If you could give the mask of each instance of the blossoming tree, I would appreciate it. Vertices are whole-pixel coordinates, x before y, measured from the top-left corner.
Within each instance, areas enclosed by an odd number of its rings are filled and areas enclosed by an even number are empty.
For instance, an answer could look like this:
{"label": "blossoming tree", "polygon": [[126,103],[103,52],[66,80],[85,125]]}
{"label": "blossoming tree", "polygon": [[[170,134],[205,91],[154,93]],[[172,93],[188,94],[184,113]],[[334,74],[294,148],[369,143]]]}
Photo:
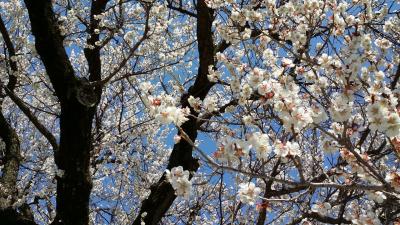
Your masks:
{"label": "blossoming tree", "polygon": [[95,0],[87,1],[65,0],[0,0],[1,51],[0,56],[0,224],[62,224],[68,225],[101,224],[387,224],[400,223],[400,41],[400,3],[392,0],[249,0],[245,1],[227,0]]}

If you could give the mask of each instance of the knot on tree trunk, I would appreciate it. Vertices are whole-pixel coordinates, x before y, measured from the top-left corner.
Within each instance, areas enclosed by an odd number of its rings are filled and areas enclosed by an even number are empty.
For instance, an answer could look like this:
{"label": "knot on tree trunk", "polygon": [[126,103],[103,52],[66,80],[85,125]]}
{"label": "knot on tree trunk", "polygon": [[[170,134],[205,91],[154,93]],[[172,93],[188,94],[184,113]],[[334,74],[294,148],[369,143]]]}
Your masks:
{"label": "knot on tree trunk", "polygon": [[76,86],[76,98],[80,104],[81,104],[89,108],[94,106],[98,103],[99,99],[98,95],[95,90],[95,89],[90,83],[86,78],[82,78],[84,79],[79,79]]}

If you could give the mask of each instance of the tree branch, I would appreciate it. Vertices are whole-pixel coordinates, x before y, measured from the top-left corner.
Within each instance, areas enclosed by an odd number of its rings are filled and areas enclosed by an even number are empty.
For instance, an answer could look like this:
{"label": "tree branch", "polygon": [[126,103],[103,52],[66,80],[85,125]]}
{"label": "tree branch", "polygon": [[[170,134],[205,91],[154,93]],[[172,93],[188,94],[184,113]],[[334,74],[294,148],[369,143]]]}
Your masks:
{"label": "tree branch", "polygon": [[15,73],[18,71],[17,64],[15,60],[12,60],[15,55],[15,50],[14,46],[11,41],[9,34],[6,28],[3,20],[0,14],[0,31],[2,35],[4,41],[6,45],[9,55],[9,62],[11,69],[12,73],[9,76],[9,80],[7,85],[8,89],[13,90],[14,90],[15,86],[17,82],[17,78]]}
{"label": "tree branch", "polygon": [[[181,98],[181,104],[182,108],[189,107],[192,113],[196,117],[190,117],[188,121],[181,126],[182,130],[187,134],[190,140],[194,141],[197,137],[197,119],[198,113],[190,107],[188,100],[189,96],[198,97],[203,100],[206,96],[211,88],[214,84],[209,81],[207,77],[208,71],[208,67],[215,64],[214,57],[214,45],[212,35],[213,10],[207,7],[205,0],[199,0],[197,3],[197,35],[199,58],[199,67],[195,82]],[[176,197],[171,186],[166,180],[164,174],[160,180],[151,189],[151,194],[143,202],[140,210],[133,224],[140,225],[143,221],[148,225],[153,225],[158,224],[165,213],[171,205]],[[169,160],[167,168],[171,169],[177,166],[183,166],[184,169],[195,172],[199,166],[198,162],[192,155],[192,145],[188,142],[183,140],[175,144]],[[145,211],[147,216],[140,217]]]}
{"label": "tree branch", "polygon": [[56,139],[50,131],[39,121],[37,117],[33,115],[33,114],[30,110],[25,104],[19,97],[15,95],[15,93],[11,91],[6,87],[3,86],[6,93],[10,98],[28,118],[32,123],[38,130],[49,142],[53,148],[53,150],[57,151],[59,147],[57,143]]}
{"label": "tree branch", "polygon": [[25,0],[25,4],[28,10],[29,16],[31,23],[32,34],[35,36],[35,43],[36,49],[42,60],[52,84],[59,99],[63,101],[69,98],[71,86],[75,86],[76,78],[74,74],[73,68],[69,60],[63,45],[63,38],[58,27],[57,22],[52,7],[51,0]]}

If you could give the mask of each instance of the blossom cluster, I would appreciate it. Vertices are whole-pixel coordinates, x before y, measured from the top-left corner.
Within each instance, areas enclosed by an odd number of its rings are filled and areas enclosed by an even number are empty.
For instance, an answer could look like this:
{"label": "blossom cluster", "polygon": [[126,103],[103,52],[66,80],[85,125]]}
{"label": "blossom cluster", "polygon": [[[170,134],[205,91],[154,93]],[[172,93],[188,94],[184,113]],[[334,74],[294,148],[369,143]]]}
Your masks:
{"label": "blossom cluster", "polygon": [[187,170],[183,170],[183,166],[177,166],[179,167],[175,167],[170,170],[167,169],[165,172],[166,172],[166,177],[168,181],[172,186],[175,191],[176,195],[181,196],[187,199],[189,199],[192,187],[192,183],[189,179],[189,171]]}
{"label": "blossom cluster", "polygon": [[189,108],[181,108],[176,106],[176,102],[174,98],[168,95],[156,96],[148,95],[146,102],[149,108],[150,114],[153,115],[156,120],[162,124],[168,124],[172,123],[179,127],[188,120],[187,116],[191,113],[190,112]]}
{"label": "blossom cluster", "polygon": [[293,141],[288,141],[284,142],[277,140],[272,144],[271,139],[268,134],[264,134],[259,132],[255,132],[247,135],[247,140],[238,139],[228,136],[224,138],[220,141],[220,146],[214,154],[214,156],[222,162],[234,162],[239,160],[239,158],[244,157],[248,154],[250,149],[254,150],[258,159],[263,160],[267,160],[271,155],[273,153],[278,156],[284,158],[288,158],[292,156],[297,156],[301,154],[300,146],[297,142]]}
{"label": "blossom cluster", "polygon": [[201,98],[195,98],[192,96],[191,96],[188,98],[188,102],[191,107],[197,112],[200,112],[202,108],[203,110],[207,112],[214,112],[218,110],[218,108],[217,101],[218,101],[217,97],[213,96],[208,97],[203,101],[199,99]]}
{"label": "blossom cluster", "polygon": [[221,140],[220,146],[216,152],[214,152],[214,156],[222,162],[229,162],[227,163],[235,162],[239,161],[239,158],[243,156],[247,153],[248,153],[249,147],[249,146],[246,142],[246,141],[228,136]]}
{"label": "blossom cluster", "polygon": [[332,207],[331,208],[331,204],[328,202],[321,202],[319,203],[313,204],[312,207],[312,212],[315,212],[323,216],[327,216]]}
{"label": "blossom cluster", "polygon": [[371,99],[371,104],[368,105],[367,110],[367,114],[369,122],[369,126],[371,130],[385,133],[389,137],[396,137],[400,135],[400,116],[394,106],[398,105],[397,104],[397,98],[392,96],[391,99],[392,102],[388,101],[388,99],[384,98],[380,98],[377,96],[373,96]]}
{"label": "blossom cluster", "polygon": [[257,188],[253,182],[248,182],[250,183],[243,183],[239,184],[239,188],[238,195],[241,202],[251,205],[254,205],[257,199],[257,198],[261,192],[261,190],[258,186]]}

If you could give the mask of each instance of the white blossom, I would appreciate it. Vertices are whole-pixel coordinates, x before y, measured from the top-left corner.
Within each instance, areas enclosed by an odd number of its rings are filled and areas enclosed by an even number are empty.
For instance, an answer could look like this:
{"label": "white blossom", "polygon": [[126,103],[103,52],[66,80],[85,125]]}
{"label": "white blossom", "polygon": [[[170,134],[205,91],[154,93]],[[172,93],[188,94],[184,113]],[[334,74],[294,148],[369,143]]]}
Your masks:
{"label": "white blossom", "polygon": [[179,167],[175,167],[170,170],[166,170],[166,176],[169,183],[171,183],[171,184],[175,191],[176,195],[181,196],[182,196],[187,199],[190,197],[191,190],[192,188],[192,184],[190,180],[189,179],[189,171],[187,170],[183,170],[183,166],[177,166]]}
{"label": "white blossom", "polygon": [[239,188],[238,195],[241,202],[251,205],[254,205],[257,199],[257,198],[261,192],[261,190],[258,186],[257,188],[254,183],[250,182],[248,183],[243,183],[239,184]]}
{"label": "white blossom", "polygon": [[312,211],[317,213],[323,216],[327,216],[331,209],[331,206],[329,202],[324,202],[320,203],[317,203],[312,205]]}

